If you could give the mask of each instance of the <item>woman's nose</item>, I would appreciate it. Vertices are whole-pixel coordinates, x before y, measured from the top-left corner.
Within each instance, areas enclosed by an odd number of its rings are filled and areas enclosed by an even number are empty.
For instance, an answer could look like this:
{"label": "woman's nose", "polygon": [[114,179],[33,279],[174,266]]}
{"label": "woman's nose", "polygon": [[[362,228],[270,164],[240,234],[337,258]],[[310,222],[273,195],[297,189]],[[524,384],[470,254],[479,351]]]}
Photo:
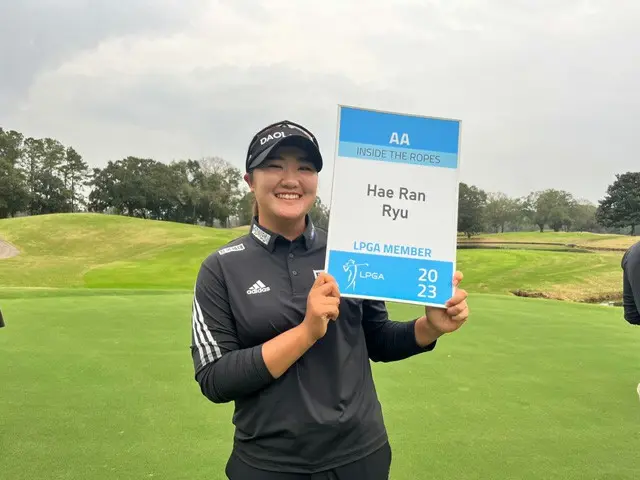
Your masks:
{"label": "woman's nose", "polygon": [[283,182],[288,183],[292,183],[294,184],[298,182],[298,178],[297,169],[293,168],[285,168],[283,174]]}

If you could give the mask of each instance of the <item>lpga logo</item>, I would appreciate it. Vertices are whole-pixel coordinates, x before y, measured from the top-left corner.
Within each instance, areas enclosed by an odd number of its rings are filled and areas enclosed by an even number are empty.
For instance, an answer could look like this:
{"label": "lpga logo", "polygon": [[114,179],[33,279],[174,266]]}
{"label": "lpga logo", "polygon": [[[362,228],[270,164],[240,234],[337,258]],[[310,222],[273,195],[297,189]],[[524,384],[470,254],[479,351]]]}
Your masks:
{"label": "lpga logo", "polygon": [[363,263],[357,264],[354,259],[349,259],[343,266],[343,271],[347,273],[348,277],[348,283],[345,289],[350,289],[355,290],[356,286],[356,279],[363,279],[384,280],[384,277],[382,273],[364,271],[359,271],[359,267],[367,267],[370,265],[367,263]]}

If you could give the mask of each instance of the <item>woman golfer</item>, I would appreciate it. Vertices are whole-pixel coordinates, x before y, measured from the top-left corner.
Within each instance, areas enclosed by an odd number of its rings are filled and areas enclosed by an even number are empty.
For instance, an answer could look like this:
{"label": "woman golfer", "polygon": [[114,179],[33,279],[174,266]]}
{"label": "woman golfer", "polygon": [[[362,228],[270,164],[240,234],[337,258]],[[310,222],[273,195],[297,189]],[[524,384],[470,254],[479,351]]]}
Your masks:
{"label": "woman golfer", "polygon": [[[225,469],[228,479],[252,480],[303,479],[376,480],[389,479],[391,451],[368,360],[388,362],[399,360],[434,349],[437,338],[458,329],[469,317],[465,291],[458,289],[446,309],[426,307],[424,316],[410,322],[389,321],[384,301],[341,298],[336,281],[324,272],[326,233],[314,226],[308,214],[315,202],[319,171],[324,163],[315,136],[299,125],[286,121],[268,126],[256,134],[248,147],[245,178],[255,196],[256,205],[250,231],[209,255],[202,263],[196,281],[192,315],[192,352],[196,379],[204,395],[214,403],[235,402],[233,422],[236,426],[232,452]],[[463,276],[457,271],[453,280],[456,286]]]}

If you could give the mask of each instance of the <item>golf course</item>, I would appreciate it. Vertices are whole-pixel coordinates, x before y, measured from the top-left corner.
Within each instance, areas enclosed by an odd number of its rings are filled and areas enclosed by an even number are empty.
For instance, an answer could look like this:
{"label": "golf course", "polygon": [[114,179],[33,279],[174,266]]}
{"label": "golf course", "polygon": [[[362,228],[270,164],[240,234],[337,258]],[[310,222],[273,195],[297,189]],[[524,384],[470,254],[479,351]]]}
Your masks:
{"label": "golf course", "polygon": [[[113,215],[78,213],[0,219],[0,236],[6,253],[0,261],[0,306],[6,325],[0,332],[0,478],[9,480],[38,479],[224,479],[224,468],[233,442],[233,404],[216,405],[205,399],[194,379],[190,350],[192,289],[200,263],[213,250],[248,231],[247,227],[223,229]],[[469,292],[470,319],[458,333],[440,339],[435,350],[397,363],[373,363],[374,375],[393,449],[392,480],[428,479],[637,479],[640,475],[640,401],[636,388],[640,380],[640,329],[625,323],[619,303],[622,291],[620,257],[639,237],[569,232],[513,232],[460,237],[456,268],[464,273],[463,287]],[[422,313],[419,306],[388,304],[393,320],[408,321]]]}

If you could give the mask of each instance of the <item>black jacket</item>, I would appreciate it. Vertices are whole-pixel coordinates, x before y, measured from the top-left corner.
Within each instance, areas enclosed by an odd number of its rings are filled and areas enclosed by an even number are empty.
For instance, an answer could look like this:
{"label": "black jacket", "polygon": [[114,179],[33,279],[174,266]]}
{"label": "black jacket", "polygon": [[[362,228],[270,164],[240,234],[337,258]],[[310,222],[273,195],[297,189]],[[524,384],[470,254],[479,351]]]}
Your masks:
{"label": "black jacket", "polygon": [[624,316],[625,320],[634,325],[640,325],[640,242],[637,242],[624,253],[621,263],[623,271],[623,302]]}
{"label": "black jacket", "polygon": [[204,395],[214,403],[235,402],[233,421],[235,425],[234,452],[245,462],[257,468],[288,472],[311,473],[336,467],[354,461],[371,453],[388,441],[382,413],[376,393],[369,361],[394,361],[434,349],[435,343],[421,349],[415,342],[414,321],[389,321],[384,302],[342,297],[339,319],[329,323],[327,333],[276,381],[270,374],[261,355],[262,344],[281,333],[301,323],[304,317],[308,293],[317,275],[324,267],[326,248],[326,232],[315,228],[309,219],[305,233],[297,241],[290,242],[258,225],[254,219],[250,233],[235,240],[210,255],[203,261],[196,281],[192,317],[192,352],[196,378]]}

